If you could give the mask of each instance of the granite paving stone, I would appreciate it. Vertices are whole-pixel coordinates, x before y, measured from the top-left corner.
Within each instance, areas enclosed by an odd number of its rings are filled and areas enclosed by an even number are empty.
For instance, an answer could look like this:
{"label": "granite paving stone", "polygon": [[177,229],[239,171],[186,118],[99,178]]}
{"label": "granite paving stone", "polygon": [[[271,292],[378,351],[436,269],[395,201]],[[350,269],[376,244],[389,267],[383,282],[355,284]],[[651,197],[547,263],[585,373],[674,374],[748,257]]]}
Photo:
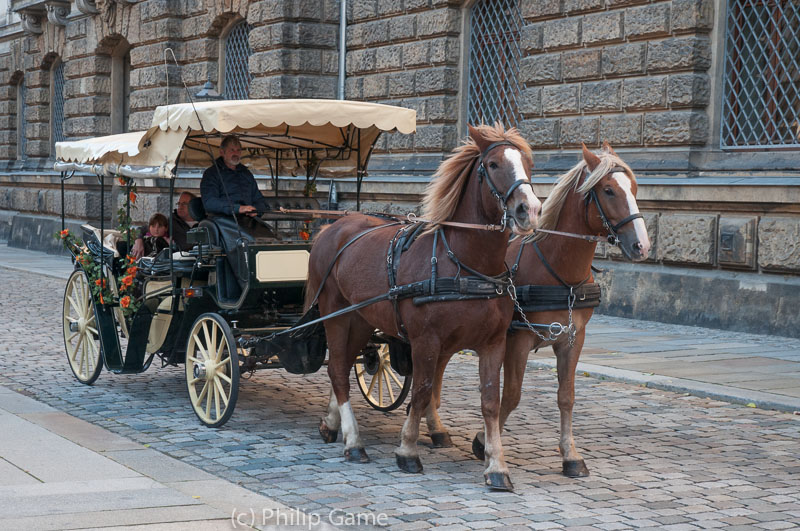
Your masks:
{"label": "granite paving stone", "polygon": [[[575,442],[592,474],[587,478],[563,478],[558,448],[560,424],[556,400],[557,378],[555,372],[528,367],[521,403],[508,420],[503,446],[516,492],[492,494],[483,487],[483,464],[472,457],[472,437],[482,428],[476,357],[456,355],[446,371],[441,416],[453,439],[453,448],[430,449],[426,426],[421,425],[420,453],[425,469],[423,475],[398,472],[394,454],[405,417],[404,408],[384,414],[365,405],[353,382],[352,404],[371,462],[355,465],[342,461],[343,443],[323,444],[316,429],[325,409],[329,387],[325,370],[301,378],[278,370],[260,371],[242,385],[236,411],[224,428],[213,430],[201,426],[187,403],[183,367],[160,367],[158,360],[142,375],[113,375],[104,371],[92,387],[76,382],[65,361],[60,325],[64,280],[0,268],[0,388],[20,390],[49,408],[104,428],[150,451],[165,454],[299,510],[326,515],[333,509],[387,516],[391,529],[421,529],[437,525],[444,529],[524,528],[529,529],[592,528],[613,530],[647,526],[659,529],[702,529],[718,526],[775,529],[800,527],[800,463],[796,449],[800,434],[800,416],[583,376],[576,378]],[[616,363],[613,352],[650,343],[658,347],[639,351],[631,359],[688,365],[696,362],[673,354],[693,350],[707,364],[713,351],[731,349],[787,354],[785,359],[769,358],[743,367],[790,367],[797,340],[703,331],[596,316],[590,325],[590,347],[584,359]],[[143,458],[146,451],[130,448],[129,459]],[[109,507],[128,508],[117,497]],[[165,500],[161,504],[186,503],[187,499]],[[624,342],[616,335],[636,331]],[[536,355],[553,355],[545,348]]]}

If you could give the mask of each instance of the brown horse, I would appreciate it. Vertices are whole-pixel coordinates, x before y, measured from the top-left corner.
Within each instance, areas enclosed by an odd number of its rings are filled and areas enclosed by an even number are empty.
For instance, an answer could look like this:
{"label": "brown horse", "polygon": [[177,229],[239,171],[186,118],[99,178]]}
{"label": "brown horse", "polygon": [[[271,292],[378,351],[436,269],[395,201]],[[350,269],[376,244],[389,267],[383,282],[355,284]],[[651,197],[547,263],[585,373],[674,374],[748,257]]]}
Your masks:
{"label": "brown horse", "polygon": [[[519,402],[528,354],[531,350],[551,345],[556,355],[559,386],[557,400],[561,415],[561,431],[559,448],[563,459],[562,472],[569,477],[588,476],[588,469],[575,447],[572,432],[575,369],[585,340],[585,328],[599,300],[599,291],[594,305],[577,299],[591,291],[593,280],[591,266],[597,242],[538,232],[533,238],[517,239],[511,242],[505,258],[515,272],[514,281],[521,306],[530,308],[523,313],[515,312],[514,330],[508,335],[504,365],[504,383],[500,415],[500,430]],[[543,205],[540,228],[584,235],[615,236],[624,255],[630,260],[640,261],[648,257],[650,241],[636,202],[637,182],[630,169],[606,143],[600,156],[583,147],[583,160],[561,178]],[[433,398],[426,414],[427,424],[435,446],[447,446],[452,444],[438,415],[444,369],[449,357],[441,357],[434,386]],[[550,301],[555,309],[543,309],[549,301],[535,300],[528,306],[522,299],[526,286],[548,287],[551,293],[561,294],[561,300]],[[478,458],[484,459],[483,433],[479,433],[473,442],[473,451]],[[528,328],[526,320],[531,323],[559,323],[564,326]],[[570,285],[576,294],[571,319],[568,303]],[[548,291],[539,290],[539,296]]]}
{"label": "brown horse", "polygon": [[[308,294],[317,293],[321,316],[387,293],[392,285],[401,286],[432,278],[432,267],[437,267],[438,280],[465,278],[469,269],[487,277],[502,276],[509,231],[472,230],[448,225],[437,225],[444,222],[495,224],[508,212],[513,233],[528,234],[535,228],[541,207],[530,186],[532,158],[528,144],[515,130],[503,131],[502,126],[469,128],[470,139],[441,164],[426,192],[423,202],[423,217],[432,223],[402,255],[396,266],[396,282],[389,282],[391,264],[388,251],[400,233],[398,224],[364,214],[341,218],[319,236],[312,249],[309,267]],[[420,420],[429,403],[438,356],[467,347],[479,352],[482,408],[485,421],[487,466],[485,473],[487,484],[496,489],[511,489],[500,441],[499,419],[500,389],[500,369],[505,351],[506,332],[512,317],[512,307],[501,282],[488,285],[493,296],[479,300],[456,300],[415,305],[410,299],[386,300],[324,321],[329,353],[328,371],[332,388],[327,414],[321,421],[320,432],[326,442],[334,442],[341,426],[347,461],[368,461],[349,400],[349,377],[355,359],[377,329],[396,338],[406,338],[410,344],[413,367],[413,394],[396,457],[399,468],[408,472],[422,472],[417,446]],[[494,289],[504,292],[498,297]]]}

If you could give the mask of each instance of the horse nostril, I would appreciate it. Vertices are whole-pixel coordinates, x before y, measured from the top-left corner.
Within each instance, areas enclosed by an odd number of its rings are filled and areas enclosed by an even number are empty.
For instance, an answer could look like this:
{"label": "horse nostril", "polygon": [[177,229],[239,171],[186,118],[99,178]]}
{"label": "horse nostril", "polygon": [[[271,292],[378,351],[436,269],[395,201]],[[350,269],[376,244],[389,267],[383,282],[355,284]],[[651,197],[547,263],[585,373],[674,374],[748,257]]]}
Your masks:
{"label": "horse nostril", "polygon": [[517,209],[517,213],[518,217],[521,217],[527,215],[530,210],[530,208],[526,203],[522,203],[518,205]]}
{"label": "horse nostril", "polygon": [[633,248],[640,253],[642,252],[643,248],[642,244],[639,242],[637,242],[633,244]]}

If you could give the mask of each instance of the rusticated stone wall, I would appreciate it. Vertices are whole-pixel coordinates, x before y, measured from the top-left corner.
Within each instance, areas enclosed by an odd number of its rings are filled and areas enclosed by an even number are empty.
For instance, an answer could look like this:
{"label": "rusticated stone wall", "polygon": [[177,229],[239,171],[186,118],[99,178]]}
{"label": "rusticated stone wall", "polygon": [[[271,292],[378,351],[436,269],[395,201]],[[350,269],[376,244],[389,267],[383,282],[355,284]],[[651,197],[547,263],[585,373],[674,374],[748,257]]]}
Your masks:
{"label": "rusticated stone wall", "polygon": [[524,120],[520,128],[535,148],[580,147],[580,143],[596,147],[605,140],[616,146],[673,146],[704,145],[709,139],[709,117],[705,109],[710,99],[711,43],[708,34],[713,26],[713,0],[677,0],[654,2],[642,0],[537,0],[522,3],[525,20],[522,42],[525,55],[521,64],[520,80],[525,84]]}
{"label": "rusticated stone wall", "polygon": [[347,66],[346,98],[399,105],[417,110],[417,133],[413,135],[385,135],[378,147],[378,151],[388,150],[394,153],[415,152],[448,152],[456,146],[460,136],[457,126],[459,111],[458,93],[460,86],[460,61],[462,11],[458,2],[443,0],[416,0],[394,1],[356,0],[348,3]]}

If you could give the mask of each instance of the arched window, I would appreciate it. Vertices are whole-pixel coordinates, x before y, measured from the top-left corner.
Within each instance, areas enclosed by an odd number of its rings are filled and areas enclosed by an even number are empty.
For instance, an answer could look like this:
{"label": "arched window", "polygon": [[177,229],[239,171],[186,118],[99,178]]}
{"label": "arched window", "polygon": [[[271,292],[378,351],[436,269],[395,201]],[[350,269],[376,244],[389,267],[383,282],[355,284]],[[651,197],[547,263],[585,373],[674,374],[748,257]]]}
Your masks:
{"label": "arched window", "polygon": [[111,59],[111,122],[112,134],[124,133],[129,131],[130,100],[130,53],[128,43],[122,43],[116,47]]}
{"label": "arched window", "polygon": [[22,77],[16,87],[16,122],[17,136],[16,140],[17,150],[17,160],[24,160],[27,158],[26,151],[27,147],[26,124],[25,114],[26,110],[26,93],[24,77]]}
{"label": "arched window", "polygon": [[253,53],[249,45],[250,26],[245,20],[233,25],[223,41],[224,53],[224,66],[222,74],[221,92],[226,99],[247,99],[249,95],[249,87],[252,77],[249,70],[249,57]]}
{"label": "arched window", "polygon": [[51,132],[51,154],[55,155],[55,142],[65,141],[64,128],[64,69],[62,60],[56,60],[51,70],[51,110],[50,114]]}
{"label": "arched window", "polygon": [[467,108],[468,124],[492,124],[498,120],[506,126],[517,126],[521,119],[519,107],[521,91],[518,79],[521,55],[520,42],[520,35],[523,22],[519,0],[480,0],[471,8],[470,19],[469,68],[468,81]]}

